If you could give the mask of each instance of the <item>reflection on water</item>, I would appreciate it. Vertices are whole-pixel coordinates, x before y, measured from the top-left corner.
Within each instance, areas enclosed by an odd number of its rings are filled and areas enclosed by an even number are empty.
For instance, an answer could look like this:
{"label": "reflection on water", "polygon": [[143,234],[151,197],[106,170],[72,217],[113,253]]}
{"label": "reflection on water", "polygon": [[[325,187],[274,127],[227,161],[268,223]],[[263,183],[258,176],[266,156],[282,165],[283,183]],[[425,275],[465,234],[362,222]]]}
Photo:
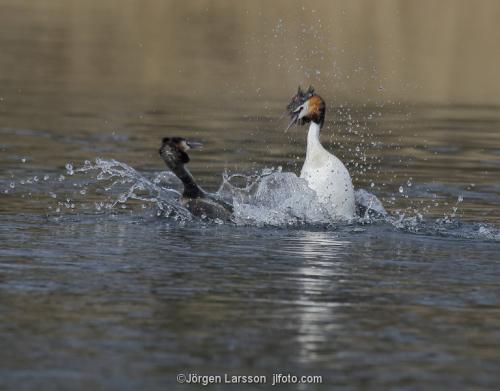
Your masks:
{"label": "reflection on water", "polygon": [[[0,299],[2,351],[0,355],[0,388],[22,390],[59,389],[153,390],[190,389],[174,382],[176,373],[224,374],[270,374],[274,372],[323,375],[324,383],[314,389],[498,389],[500,306],[499,224],[500,124],[497,41],[499,2],[320,1],[309,4],[283,0],[251,3],[219,1],[2,1],[0,5]],[[280,116],[297,84],[313,83],[328,103],[327,120],[321,140],[347,164],[357,188],[366,188],[381,198],[392,218],[386,223],[327,227],[298,225],[282,228],[220,225],[165,217],[179,186],[165,170],[157,151],[161,137],[179,135],[204,140],[204,150],[193,151],[190,169],[208,190],[219,189],[224,171],[255,176],[265,170],[299,173],[305,151],[305,128],[296,128],[285,134]]]}
{"label": "reflection on water", "polygon": [[[363,233],[294,231],[248,228],[184,226],[154,219],[104,216],[96,221],[95,217],[68,218],[60,222],[28,223],[21,217],[9,216],[10,226],[0,226],[2,264],[1,305],[6,315],[0,326],[8,356],[2,355],[2,383],[8,385],[23,384],[25,389],[37,389],[46,382],[62,388],[78,379],[75,389],[132,389],[140,385],[151,390],[175,387],[174,374],[185,371],[204,373],[270,373],[277,370],[301,374],[323,374],[326,383],[318,389],[329,389],[333,386],[355,388],[367,383],[377,388],[403,388],[413,384],[436,389],[442,385],[471,386],[481,383],[494,390],[498,384],[498,329],[500,325],[497,244],[438,240],[373,229]],[[7,241],[12,225],[23,233]]]}
{"label": "reflection on water", "polygon": [[329,341],[331,333],[340,327],[340,321],[336,315],[336,308],[343,303],[333,303],[325,299],[330,291],[340,289],[338,278],[347,279],[339,264],[348,250],[347,248],[351,242],[337,238],[329,232],[304,232],[303,236],[294,238],[295,251],[302,255],[303,265],[297,269],[297,287],[300,294],[297,304],[301,310],[297,312],[298,322],[298,333],[297,342],[299,353],[299,360],[304,363],[319,360],[321,348]]}

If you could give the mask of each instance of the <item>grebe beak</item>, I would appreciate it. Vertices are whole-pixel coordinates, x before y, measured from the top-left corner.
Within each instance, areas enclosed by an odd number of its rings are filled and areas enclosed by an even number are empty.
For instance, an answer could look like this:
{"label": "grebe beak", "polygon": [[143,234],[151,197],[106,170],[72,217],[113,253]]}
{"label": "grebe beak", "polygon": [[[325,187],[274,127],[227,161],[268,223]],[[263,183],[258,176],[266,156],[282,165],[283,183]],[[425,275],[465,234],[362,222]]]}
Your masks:
{"label": "grebe beak", "polygon": [[189,148],[193,149],[197,149],[203,147],[203,144],[201,142],[193,141],[186,141],[186,143],[189,147]]}
{"label": "grebe beak", "polygon": [[290,129],[292,125],[297,124],[299,120],[299,116],[301,111],[303,107],[301,106],[299,106],[299,107],[290,113],[292,118],[291,121],[285,130],[286,133],[289,129]]}
{"label": "grebe beak", "polygon": [[292,126],[293,125],[295,124],[296,125],[298,118],[297,116],[294,116],[291,121],[286,128],[284,132],[287,132]]}

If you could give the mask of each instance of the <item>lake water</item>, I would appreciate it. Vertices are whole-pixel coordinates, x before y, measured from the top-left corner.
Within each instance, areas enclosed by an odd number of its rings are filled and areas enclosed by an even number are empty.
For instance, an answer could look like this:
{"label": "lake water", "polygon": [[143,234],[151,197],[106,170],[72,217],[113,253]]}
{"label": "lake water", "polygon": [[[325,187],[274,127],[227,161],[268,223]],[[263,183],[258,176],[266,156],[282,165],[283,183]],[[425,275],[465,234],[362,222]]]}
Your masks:
{"label": "lake water", "polygon": [[[176,375],[263,375],[282,374],[323,376],[321,385],[280,385],[279,389],[400,390],[461,389],[494,390],[500,388],[500,92],[498,88],[497,3],[456,1],[446,9],[432,1],[410,6],[407,2],[320,2],[315,9],[283,1],[261,6],[222,2],[51,1],[35,3],[6,0],[0,4],[0,336],[0,390],[200,390],[201,384],[178,384]],[[365,189],[380,198],[390,217],[338,225],[318,220],[300,196],[292,208],[283,208],[286,184],[257,205],[246,199],[233,225],[194,219],[176,203],[179,183],[168,173],[157,151],[162,137],[176,135],[203,141],[204,149],[192,152],[189,168],[201,185],[215,192],[229,176],[234,187],[263,182],[271,172],[277,179],[299,171],[305,155],[306,127],[284,132],[283,110],[298,84],[313,84],[327,102],[327,119],[321,141],[347,164],[357,189]],[[211,384],[211,390],[233,389],[235,385]],[[270,386],[246,384],[243,388],[259,390]]]}

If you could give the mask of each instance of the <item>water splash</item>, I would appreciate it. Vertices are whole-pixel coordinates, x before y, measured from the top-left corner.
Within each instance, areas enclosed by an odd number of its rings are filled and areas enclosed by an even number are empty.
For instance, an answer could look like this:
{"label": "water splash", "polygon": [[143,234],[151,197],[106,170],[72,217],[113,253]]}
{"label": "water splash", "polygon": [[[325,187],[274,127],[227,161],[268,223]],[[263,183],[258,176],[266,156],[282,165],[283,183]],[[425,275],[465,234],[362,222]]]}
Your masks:
{"label": "water splash", "polygon": [[[72,169],[73,174],[83,174],[96,173],[96,181],[108,196],[105,201],[101,201],[95,202],[95,208],[98,212],[104,209],[115,209],[117,206],[126,207],[127,203],[132,203],[138,201],[153,204],[157,209],[157,216],[161,215],[184,220],[190,220],[192,217],[188,210],[183,207],[177,201],[181,194],[175,188],[162,186],[161,184],[170,184],[174,181],[175,175],[167,173],[160,173],[150,180],[126,164],[113,159],[109,160],[97,158],[94,164],[87,160],[82,168]],[[88,189],[82,189],[79,193],[84,196],[88,193]]]}
{"label": "water splash", "polygon": [[[430,218],[425,209],[397,210],[387,213],[381,201],[373,194],[363,189],[356,190],[355,195],[359,213],[360,207],[365,210],[356,218],[346,224],[332,221],[318,200],[314,191],[308,188],[307,183],[292,172],[284,172],[278,167],[257,172],[252,175],[223,173],[221,185],[217,192],[218,196],[234,205],[233,224],[245,226],[302,227],[335,229],[347,227],[354,232],[362,232],[369,227],[383,226],[412,234],[487,241],[500,241],[500,229],[485,223],[464,223],[456,216],[464,198],[460,193],[450,207],[450,211],[438,218]],[[165,171],[147,177],[128,165],[116,160],[96,159],[93,163],[86,161],[82,167],[65,166],[67,176],[58,173],[21,179],[11,178],[6,184],[6,191],[21,192],[21,198],[32,198],[33,194],[46,193],[49,211],[59,216],[79,214],[99,214],[128,212],[136,215],[145,212],[183,222],[197,219],[179,203],[181,184],[173,173]]]}
{"label": "water splash", "polygon": [[387,217],[386,222],[398,230],[410,233],[429,236],[459,239],[491,241],[500,242],[500,230],[492,225],[485,223],[465,223],[457,219],[451,219],[448,217],[440,218],[428,221],[421,215],[408,216],[404,214],[395,214]]}
{"label": "water splash", "polygon": [[[237,225],[282,226],[327,225],[332,223],[325,209],[319,202],[315,192],[308,187],[306,181],[289,172],[284,173],[280,170],[265,170],[260,174],[250,177],[243,176],[239,174],[231,175],[224,174],[222,185],[218,192],[222,196],[226,198],[232,198],[234,207],[234,221]],[[245,186],[239,187],[232,182],[236,179],[245,179]]]}

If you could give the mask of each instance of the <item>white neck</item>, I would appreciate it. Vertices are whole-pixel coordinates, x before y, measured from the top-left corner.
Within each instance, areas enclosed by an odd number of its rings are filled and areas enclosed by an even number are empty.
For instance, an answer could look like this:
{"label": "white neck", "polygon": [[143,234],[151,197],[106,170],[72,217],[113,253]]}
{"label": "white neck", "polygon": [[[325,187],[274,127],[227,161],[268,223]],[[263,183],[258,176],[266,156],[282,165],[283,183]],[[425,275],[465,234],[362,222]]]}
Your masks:
{"label": "white neck", "polygon": [[310,155],[315,152],[318,148],[323,148],[320,142],[320,128],[319,124],[316,123],[311,121],[310,124],[308,132],[307,143],[307,147],[306,156]]}

